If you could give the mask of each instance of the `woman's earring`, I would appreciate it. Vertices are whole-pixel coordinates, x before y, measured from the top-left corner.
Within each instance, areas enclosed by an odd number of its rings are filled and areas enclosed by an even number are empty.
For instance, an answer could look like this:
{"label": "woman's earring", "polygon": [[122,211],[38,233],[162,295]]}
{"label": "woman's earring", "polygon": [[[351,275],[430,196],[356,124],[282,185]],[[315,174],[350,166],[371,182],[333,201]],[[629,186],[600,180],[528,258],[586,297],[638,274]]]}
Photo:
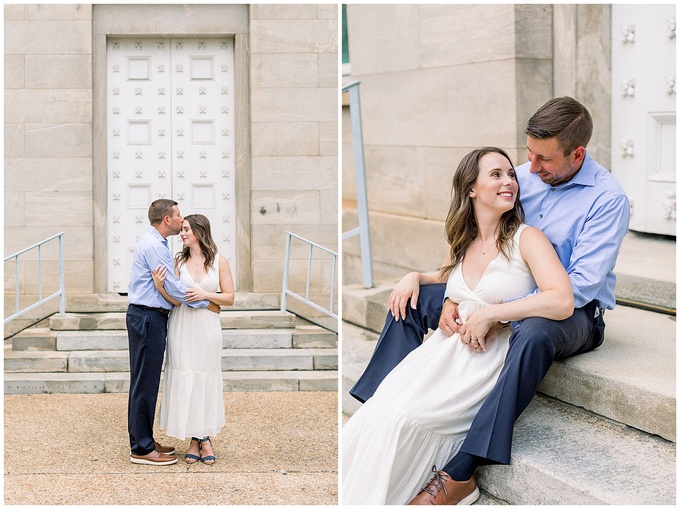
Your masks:
{"label": "woman's earring", "polygon": [[474,190],[471,190],[469,194],[470,199],[471,198],[474,198],[476,196]]}

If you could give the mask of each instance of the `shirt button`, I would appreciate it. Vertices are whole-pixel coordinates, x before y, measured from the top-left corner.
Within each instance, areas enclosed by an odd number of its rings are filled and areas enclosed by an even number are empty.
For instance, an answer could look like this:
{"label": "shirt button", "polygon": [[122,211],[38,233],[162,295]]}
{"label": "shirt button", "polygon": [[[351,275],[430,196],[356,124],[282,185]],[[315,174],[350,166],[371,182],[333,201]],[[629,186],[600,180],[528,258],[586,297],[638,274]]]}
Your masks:
{"label": "shirt button", "polygon": [[539,217],[541,220],[543,218],[543,214],[540,214]]}

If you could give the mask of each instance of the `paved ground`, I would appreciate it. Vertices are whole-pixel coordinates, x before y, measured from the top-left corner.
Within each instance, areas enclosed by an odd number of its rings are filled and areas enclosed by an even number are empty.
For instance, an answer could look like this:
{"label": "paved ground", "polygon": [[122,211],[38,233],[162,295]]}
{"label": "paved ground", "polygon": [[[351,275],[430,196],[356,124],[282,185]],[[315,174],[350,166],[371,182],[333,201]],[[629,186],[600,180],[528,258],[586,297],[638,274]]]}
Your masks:
{"label": "paved ground", "polygon": [[69,504],[146,505],[338,505],[338,398],[336,392],[224,392],[226,425],[213,442],[217,462],[213,465],[196,464],[189,466],[183,461],[189,442],[168,437],[159,429],[155,436],[161,443],[176,446],[179,462],[170,466],[143,466],[130,463],[127,433],[127,394],[77,395],[12,395],[4,397],[4,505],[26,504],[43,505]]}

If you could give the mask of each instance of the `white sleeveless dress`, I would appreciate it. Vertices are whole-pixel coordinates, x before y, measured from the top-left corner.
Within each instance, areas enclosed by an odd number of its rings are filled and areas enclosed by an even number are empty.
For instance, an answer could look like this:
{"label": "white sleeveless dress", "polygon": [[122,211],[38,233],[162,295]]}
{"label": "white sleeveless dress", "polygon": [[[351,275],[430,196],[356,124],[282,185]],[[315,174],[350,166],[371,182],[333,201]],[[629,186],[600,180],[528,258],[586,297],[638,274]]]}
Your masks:
{"label": "white sleeveless dress", "polygon": [[[166,431],[168,435],[181,439],[217,435],[225,423],[221,362],[222,356],[222,332],[219,315],[206,309],[195,309],[182,304],[173,308],[168,319],[166,362],[163,381],[159,426]],[[217,292],[219,287],[219,262],[216,257],[214,264],[198,285],[189,274],[185,264],[180,267],[180,280],[186,287],[199,287],[206,291]]]}
{"label": "white sleeveless dress", "polygon": [[[409,354],[383,381],[373,396],[351,417],[342,430],[342,504],[354,505],[407,504],[432,476],[433,464],[439,471],[460,448],[481,405],[495,384],[505,360],[511,330],[507,327],[500,338],[488,344],[486,353],[471,351],[461,342],[458,333],[448,339],[439,329],[419,347]],[[463,279],[460,263],[450,274],[445,295],[458,304],[463,321],[474,309],[523,297],[536,290],[536,284],[519,251],[519,238],[526,225],[522,225],[514,237],[510,262],[500,254],[490,263],[476,287],[471,290]]]}

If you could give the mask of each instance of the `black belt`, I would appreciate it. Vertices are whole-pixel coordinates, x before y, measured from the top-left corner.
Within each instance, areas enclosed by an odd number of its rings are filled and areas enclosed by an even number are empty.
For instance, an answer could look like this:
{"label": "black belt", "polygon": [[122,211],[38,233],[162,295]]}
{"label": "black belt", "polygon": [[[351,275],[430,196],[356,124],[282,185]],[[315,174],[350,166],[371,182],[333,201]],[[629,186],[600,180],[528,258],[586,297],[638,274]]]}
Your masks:
{"label": "black belt", "polygon": [[129,306],[133,306],[139,308],[147,310],[160,312],[168,316],[170,312],[170,310],[164,308],[158,307],[151,307],[142,305],[134,304],[129,304]]}

